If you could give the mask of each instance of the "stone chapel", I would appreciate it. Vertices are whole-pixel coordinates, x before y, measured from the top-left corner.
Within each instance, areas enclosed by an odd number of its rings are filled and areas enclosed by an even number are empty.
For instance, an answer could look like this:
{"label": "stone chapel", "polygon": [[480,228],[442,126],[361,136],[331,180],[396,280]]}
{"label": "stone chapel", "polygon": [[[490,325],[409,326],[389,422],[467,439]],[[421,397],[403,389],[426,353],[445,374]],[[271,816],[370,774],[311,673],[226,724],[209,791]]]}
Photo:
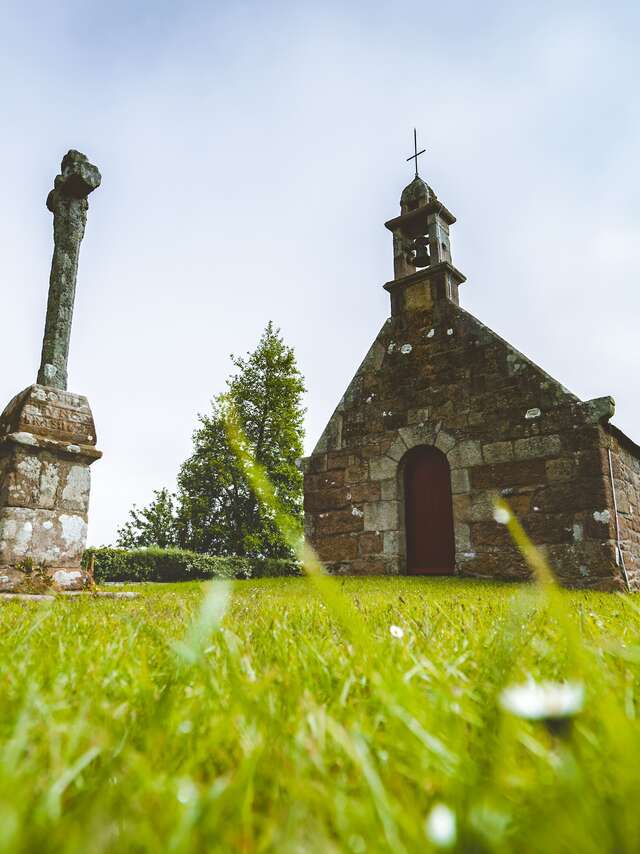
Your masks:
{"label": "stone chapel", "polygon": [[384,224],[393,236],[394,278],[383,286],[390,294],[391,311],[329,421],[312,454],[304,460],[305,532],[331,573],[364,575],[393,574],[457,575],[493,579],[524,579],[530,575],[505,526],[494,521],[494,497],[504,496],[534,542],[542,547],[562,584],[601,589],[637,589],[640,585],[640,447],[611,423],[615,404],[610,396],[583,402],[459,305],[459,288],[466,278],[452,263],[450,228],[457,220],[415,170],[416,178],[401,192],[400,215]]}

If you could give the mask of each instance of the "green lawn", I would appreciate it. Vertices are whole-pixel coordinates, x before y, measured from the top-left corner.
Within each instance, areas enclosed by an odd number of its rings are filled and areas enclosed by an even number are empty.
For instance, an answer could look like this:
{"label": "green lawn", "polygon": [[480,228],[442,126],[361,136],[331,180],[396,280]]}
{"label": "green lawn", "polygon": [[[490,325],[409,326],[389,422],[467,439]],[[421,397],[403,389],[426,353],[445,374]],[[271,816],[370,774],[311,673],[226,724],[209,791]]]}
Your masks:
{"label": "green lawn", "polygon": [[[435,804],[445,804],[456,816],[456,851],[619,852],[640,850],[640,722],[640,614],[637,597],[571,592],[549,602],[533,588],[447,580],[373,579],[339,581],[322,596],[308,580],[289,579],[221,584],[141,585],[136,601],[3,602],[0,607],[1,683],[0,718],[0,852],[215,851],[348,852],[432,850],[424,823]],[[553,736],[542,723],[526,722],[500,711],[498,699],[504,686],[530,675],[537,679],[579,679],[586,685],[585,707],[565,736]],[[390,625],[402,628],[404,637],[392,637]]]}

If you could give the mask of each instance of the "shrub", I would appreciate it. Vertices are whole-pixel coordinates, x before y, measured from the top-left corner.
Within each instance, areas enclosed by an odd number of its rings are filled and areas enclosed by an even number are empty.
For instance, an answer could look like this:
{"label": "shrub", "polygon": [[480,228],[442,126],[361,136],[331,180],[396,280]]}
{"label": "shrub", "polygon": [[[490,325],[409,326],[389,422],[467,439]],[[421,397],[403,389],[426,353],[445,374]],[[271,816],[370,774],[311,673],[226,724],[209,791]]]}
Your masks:
{"label": "shrub", "polygon": [[231,578],[242,579],[266,577],[294,576],[302,574],[299,564],[292,560],[271,558],[255,558],[232,556],[214,556],[173,548],[162,549],[155,547],[130,550],[106,547],[88,549],[83,556],[83,564],[86,568],[94,557],[94,578],[97,583],[108,581],[133,582],[172,582],[218,578]]}

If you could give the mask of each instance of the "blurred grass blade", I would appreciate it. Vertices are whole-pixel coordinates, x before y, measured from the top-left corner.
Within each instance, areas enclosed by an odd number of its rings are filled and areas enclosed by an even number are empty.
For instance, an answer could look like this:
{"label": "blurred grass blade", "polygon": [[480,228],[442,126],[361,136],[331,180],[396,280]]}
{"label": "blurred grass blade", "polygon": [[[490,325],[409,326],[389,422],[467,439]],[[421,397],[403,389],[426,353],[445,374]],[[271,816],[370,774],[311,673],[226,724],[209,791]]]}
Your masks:
{"label": "blurred grass blade", "polygon": [[365,740],[359,733],[350,734],[333,719],[327,718],[327,728],[334,739],[342,748],[362,773],[370,792],[390,850],[394,852],[403,852],[407,850],[400,840],[392,809],[383,783],[375,767],[371,753]]}
{"label": "blurred grass blade", "polygon": [[178,657],[186,663],[195,664],[201,656],[209,642],[212,634],[219,629],[229,604],[232,582],[225,580],[220,580],[208,583],[205,597],[196,616],[191,623],[183,640],[173,642],[172,646]]}
{"label": "blurred grass blade", "polygon": [[497,498],[494,503],[496,521],[501,524],[505,524],[516,546],[521,553],[540,585],[551,585],[555,584],[555,578],[550,566],[539,549],[534,545],[508,503],[503,498]]}
{"label": "blurred grass blade", "polygon": [[230,445],[242,467],[253,491],[260,502],[273,516],[274,521],[287,543],[302,565],[304,571],[311,579],[329,608],[351,639],[366,651],[369,634],[357,609],[341,591],[334,578],[327,574],[314,548],[305,540],[301,522],[284,509],[264,469],[255,459],[249,448],[249,444],[238,421],[233,404],[229,401],[226,413],[226,428]]}
{"label": "blurred grass blade", "polygon": [[91,764],[101,752],[101,747],[94,746],[90,748],[76,760],[76,762],[66,769],[58,779],[52,784],[47,795],[47,805],[50,815],[56,818],[60,817],[61,809],[61,798],[67,788],[81,773],[87,766]]}
{"label": "blurred grass blade", "polygon": [[495,510],[494,516],[497,522],[506,526],[516,546],[531,570],[546,602],[549,614],[556,619],[562,630],[567,644],[567,648],[569,668],[574,674],[585,669],[587,665],[585,660],[586,650],[580,637],[578,627],[570,620],[563,591],[558,586],[552,569],[541,550],[534,544],[513,512],[508,502],[501,498],[496,498],[494,502]]}

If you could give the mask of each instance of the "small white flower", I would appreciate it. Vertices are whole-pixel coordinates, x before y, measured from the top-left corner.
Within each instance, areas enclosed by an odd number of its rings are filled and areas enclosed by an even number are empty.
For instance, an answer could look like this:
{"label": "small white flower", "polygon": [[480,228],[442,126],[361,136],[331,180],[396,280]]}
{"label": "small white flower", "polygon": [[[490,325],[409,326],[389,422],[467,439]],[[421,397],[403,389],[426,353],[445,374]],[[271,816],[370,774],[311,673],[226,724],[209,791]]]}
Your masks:
{"label": "small white flower", "polygon": [[551,720],[571,717],[581,711],[584,703],[584,687],[583,683],[567,682],[562,683],[548,682],[537,683],[530,679],[527,683],[511,686],[503,691],[500,701],[503,709],[521,718],[531,720]]}
{"label": "small white flower", "polygon": [[194,783],[189,779],[182,779],[178,781],[177,790],[177,799],[182,804],[186,804],[193,800],[197,797],[198,791]]}
{"label": "small white flower", "polygon": [[502,507],[496,507],[493,514],[495,521],[501,524],[507,524],[511,519],[511,513],[506,508]]}
{"label": "small white flower", "polygon": [[396,625],[391,625],[389,629],[391,634],[393,638],[402,639],[404,636],[404,630],[400,627]]}
{"label": "small white flower", "polygon": [[425,833],[429,840],[440,848],[450,848],[454,846],[456,841],[457,836],[456,817],[454,812],[444,804],[440,803],[433,806],[425,822]]}

